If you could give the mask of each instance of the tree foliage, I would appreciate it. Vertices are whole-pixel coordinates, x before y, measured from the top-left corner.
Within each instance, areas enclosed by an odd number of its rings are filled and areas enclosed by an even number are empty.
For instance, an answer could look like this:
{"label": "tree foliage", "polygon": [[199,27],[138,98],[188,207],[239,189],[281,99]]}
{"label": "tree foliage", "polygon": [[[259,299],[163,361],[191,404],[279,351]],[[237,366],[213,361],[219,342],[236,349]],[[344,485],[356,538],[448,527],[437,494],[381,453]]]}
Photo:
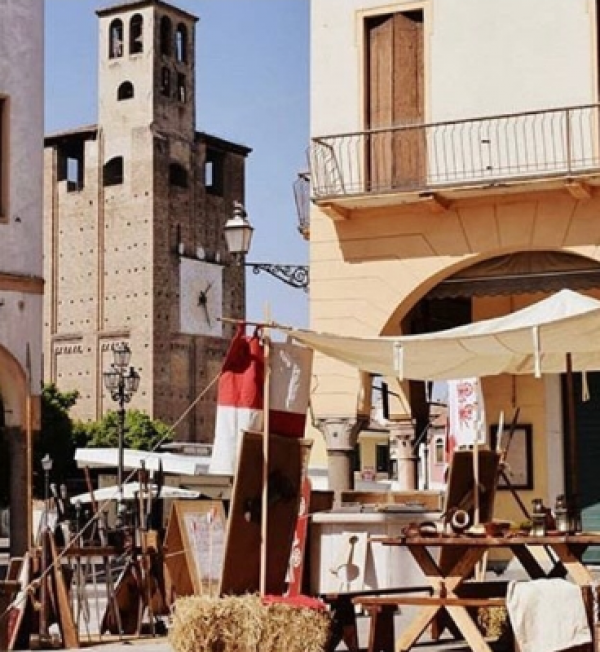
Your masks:
{"label": "tree foliage", "polygon": [[[145,413],[138,410],[128,410],[125,414],[124,444],[126,448],[141,450],[153,450],[160,444],[172,441],[172,435],[169,426],[158,420],[153,420]],[[111,447],[117,447],[119,443],[119,413],[115,411],[108,411],[100,421],[89,423],[77,423],[74,428],[77,439],[86,441],[84,446],[92,448]]]}
{"label": "tree foliage", "polygon": [[[118,447],[119,439],[119,414],[113,411],[106,413],[100,421],[87,423],[72,420],[68,412],[76,403],[79,396],[77,391],[60,392],[55,384],[46,384],[42,392],[41,423],[41,432],[35,443],[33,453],[34,495],[39,498],[44,496],[44,474],[40,460],[47,454],[53,459],[51,482],[63,483],[72,478],[80,477],[82,471],[77,468],[74,456],[76,448]],[[153,450],[158,444],[173,440],[169,427],[161,421],[151,419],[148,415],[138,410],[128,410],[126,414],[124,443],[125,447],[142,450]],[[9,476],[0,468],[3,475]]]}
{"label": "tree foliage", "polygon": [[69,415],[69,411],[76,403],[79,396],[79,391],[60,392],[55,384],[47,384],[43,387],[41,399],[41,431],[35,442],[33,454],[34,496],[43,498],[44,492],[44,474],[41,464],[41,460],[47,453],[53,461],[52,476],[60,484],[68,478],[74,476],[77,472],[74,456],[75,449],[82,444],[75,435],[72,421]]}

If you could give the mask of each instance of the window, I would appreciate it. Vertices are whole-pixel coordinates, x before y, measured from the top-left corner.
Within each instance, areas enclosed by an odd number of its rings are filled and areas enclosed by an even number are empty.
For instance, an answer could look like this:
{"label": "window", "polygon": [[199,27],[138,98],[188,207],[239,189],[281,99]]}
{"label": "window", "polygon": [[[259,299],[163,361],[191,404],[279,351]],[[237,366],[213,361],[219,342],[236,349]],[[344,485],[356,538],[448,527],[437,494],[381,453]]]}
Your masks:
{"label": "window", "polygon": [[163,96],[170,97],[171,93],[171,77],[170,70],[166,67],[162,67],[161,74],[161,93]]}
{"label": "window", "polygon": [[121,19],[114,19],[111,23],[109,29],[109,58],[118,58],[123,56],[123,23]]}
{"label": "window", "polygon": [[221,196],[224,194],[224,157],[223,153],[215,150],[208,150],[205,165],[205,185],[207,192]]}
{"label": "window", "polygon": [[177,97],[180,103],[185,103],[187,99],[186,78],[184,74],[178,73],[177,76]]}
{"label": "window", "polygon": [[172,24],[170,18],[166,16],[162,16],[160,24],[160,51],[162,55],[169,56],[172,54]]}
{"label": "window", "polygon": [[120,101],[134,98],[134,88],[132,83],[128,81],[121,83],[118,89],[117,99]]}
{"label": "window", "polygon": [[75,192],[81,190],[84,186],[84,175],[85,141],[77,138],[68,138],[61,142],[57,146],[57,177],[59,182],[66,182],[66,186],[67,192]]}
{"label": "window", "polygon": [[0,218],[7,218],[8,214],[9,167],[9,102],[7,97],[0,97]]}
{"label": "window", "polygon": [[181,164],[177,163],[171,163],[169,167],[169,181],[170,185],[179,187],[184,188],[188,188],[188,175],[187,171]]}
{"label": "window", "polygon": [[137,54],[143,52],[143,17],[139,14],[135,14],[130,21],[129,48],[130,54]]}
{"label": "window", "polygon": [[390,457],[389,444],[376,444],[376,471],[379,473],[389,473],[390,467]]}
{"label": "window", "polygon": [[187,60],[187,29],[184,24],[180,23],[177,27],[175,38],[175,53],[177,61],[185,63]]}
{"label": "window", "polygon": [[104,186],[108,186],[119,185],[123,183],[123,157],[114,157],[107,162],[104,166],[103,173],[103,180]]}
{"label": "window", "polygon": [[434,444],[434,464],[445,464],[445,441],[444,437],[436,437]]}

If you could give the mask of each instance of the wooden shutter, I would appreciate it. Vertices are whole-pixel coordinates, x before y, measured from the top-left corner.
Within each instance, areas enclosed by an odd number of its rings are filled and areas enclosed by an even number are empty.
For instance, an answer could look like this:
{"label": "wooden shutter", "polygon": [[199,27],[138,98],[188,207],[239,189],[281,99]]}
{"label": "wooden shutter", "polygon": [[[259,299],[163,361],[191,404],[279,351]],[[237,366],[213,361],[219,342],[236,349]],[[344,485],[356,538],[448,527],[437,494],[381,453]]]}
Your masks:
{"label": "wooden shutter", "polygon": [[[422,123],[424,114],[423,12],[419,11],[381,16],[367,20],[367,74],[368,78],[367,121],[366,129],[388,129],[392,127]],[[407,189],[423,183],[425,166],[425,137],[421,128],[393,132],[387,131],[371,135],[368,141],[369,190]]]}

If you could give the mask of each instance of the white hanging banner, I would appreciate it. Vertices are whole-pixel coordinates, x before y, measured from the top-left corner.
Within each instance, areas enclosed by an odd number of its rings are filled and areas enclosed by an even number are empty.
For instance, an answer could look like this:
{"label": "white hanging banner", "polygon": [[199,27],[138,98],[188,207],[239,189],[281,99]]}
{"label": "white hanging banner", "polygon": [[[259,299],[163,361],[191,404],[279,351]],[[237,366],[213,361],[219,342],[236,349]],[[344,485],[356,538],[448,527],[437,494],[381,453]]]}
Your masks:
{"label": "white hanging banner", "polygon": [[474,445],[476,441],[480,444],[486,444],[486,426],[485,411],[480,382],[477,377],[448,381],[448,406],[449,428],[449,449],[452,450],[458,447]]}

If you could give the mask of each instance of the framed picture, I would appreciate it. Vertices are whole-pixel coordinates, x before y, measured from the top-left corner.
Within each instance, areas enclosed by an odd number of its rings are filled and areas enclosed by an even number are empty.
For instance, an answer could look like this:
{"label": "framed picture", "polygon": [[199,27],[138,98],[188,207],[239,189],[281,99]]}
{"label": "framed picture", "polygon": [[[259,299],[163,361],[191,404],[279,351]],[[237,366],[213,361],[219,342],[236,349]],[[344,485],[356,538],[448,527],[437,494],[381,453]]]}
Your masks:
{"label": "framed picture", "polygon": [[[510,425],[505,425],[502,432],[498,434],[498,425],[493,423],[490,427],[490,441],[492,449],[507,450],[505,471],[511,486],[515,489],[533,489],[533,453],[532,430],[531,424],[518,424],[514,429],[510,438]],[[501,474],[498,485],[498,489],[509,489],[507,481]],[[500,445],[498,446],[498,435],[500,435]]]}

